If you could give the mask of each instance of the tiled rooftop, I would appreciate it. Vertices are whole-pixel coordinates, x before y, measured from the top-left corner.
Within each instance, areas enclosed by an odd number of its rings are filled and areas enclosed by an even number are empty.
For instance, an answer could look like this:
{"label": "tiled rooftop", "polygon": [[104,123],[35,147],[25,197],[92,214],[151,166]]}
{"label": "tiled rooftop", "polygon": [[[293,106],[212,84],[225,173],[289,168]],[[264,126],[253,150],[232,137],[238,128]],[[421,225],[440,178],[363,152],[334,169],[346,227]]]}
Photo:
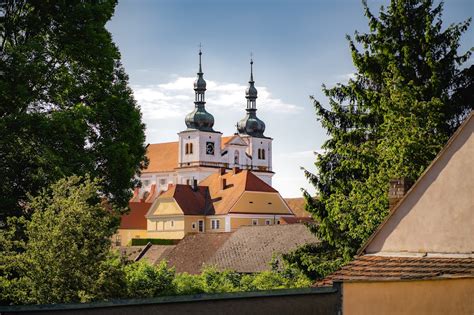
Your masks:
{"label": "tiled rooftop", "polygon": [[317,286],[331,285],[333,281],[384,281],[407,280],[413,280],[466,277],[474,277],[474,258],[449,258],[427,257],[390,257],[365,255],[357,258],[323,280],[316,283]]}

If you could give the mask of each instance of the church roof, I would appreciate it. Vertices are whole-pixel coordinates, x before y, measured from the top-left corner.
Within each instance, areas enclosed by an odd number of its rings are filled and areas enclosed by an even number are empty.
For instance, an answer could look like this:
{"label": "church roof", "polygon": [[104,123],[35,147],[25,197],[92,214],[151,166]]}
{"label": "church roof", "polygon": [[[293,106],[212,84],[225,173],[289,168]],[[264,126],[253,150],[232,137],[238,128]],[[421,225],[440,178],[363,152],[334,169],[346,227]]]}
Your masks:
{"label": "church roof", "polygon": [[[147,168],[142,171],[142,173],[172,172],[178,165],[178,159],[179,145],[178,141],[174,141],[176,142],[172,142],[149,144],[147,147],[146,157],[148,158],[149,164]],[[221,138],[221,150],[225,147],[234,136],[226,136]]]}
{"label": "church roof", "polygon": [[169,142],[165,143],[148,144],[147,148],[146,157],[148,158],[149,164],[147,168],[142,171],[142,173],[168,172],[172,172],[178,165],[178,142]]}
{"label": "church roof", "polygon": [[[200,183],[200,186],[208,186],[210,196],[212,199],[212,203],[215,214],[226,214],[230,211],[232,207],[239,199],[244,192],[249,191],[256,192],[279,193],[276,190],[248,170],[241,170],[235,171],[228,172],[222,175],[220,173],[216,173],[209,176]],[[221,189],[221,179],[226,181],[225,189]]]}

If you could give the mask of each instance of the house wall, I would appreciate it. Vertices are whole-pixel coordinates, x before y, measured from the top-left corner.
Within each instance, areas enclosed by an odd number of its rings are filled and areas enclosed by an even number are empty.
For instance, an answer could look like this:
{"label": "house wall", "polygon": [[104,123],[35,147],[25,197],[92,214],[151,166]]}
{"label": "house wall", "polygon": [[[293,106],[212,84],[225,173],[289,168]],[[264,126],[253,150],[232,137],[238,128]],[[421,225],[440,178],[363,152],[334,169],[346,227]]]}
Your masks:
{"label": "house wall", "polygon": [[253,217],[231,217],[230,221],[231,223],[231,229],[232,231],[242,226],[246,226],[253,225],[253,220],[257,220],[259,226],[264,225],[266,220],[270,220],[270,225],[276,225],[279,220],[281,221],[280,217],[278,216],[268,216],[264,217],[256,215]]}
{"label": "house wall", "polygon": [[[188,216],[188,215],[184,217],[185,223],[185,232],[186,234],[191,233],[198,233],[198,221],[201,220],[205,220],[205,216]],[[207,223],[205,223],[205,232],[207,228]],[[195,224],[195,228],[192,227],[193,223]]]}
{"label": "house wall", "polygon": [[474,224],[474,136],[474,117],[472,114],[468,122],[451,141],[430,168],[418,181],[380,231],[366,248],[366,253],[408,251],[413,252],[456,253],[472,253],[474,246],[473,228]]}
{"label": "house wall", "polygon": [[251,213],[274,214],[291,214],[291,210],[287,206],[278,193],[252,192],[246,192],[243,193],[241,197],[234,206],[230,209],[230,213]]}
{"label": "house wall", "polygon": [[124,246],[128,245],[131,241],[132,238],[148,238],[146,229],[141,230],[139,229],[118,229],[117,233],[113,236],[112,239],[114,246],[117,239],[116,237],[118,233],[119,237],[120,235],[120,246]]}
{"label": "house wall", "polygon": [[344,315],[369,314],[444,314],[442,315],[454,314],[458,315],[465,314],[474,314],[474,278],[466,279],[425,280],[415,281],[379,282],[363,282],[343,283],[342,290],[343,297],[342,302]]}
{"label": "house wall", "polygon": [[[205,228],[206,226],[206,232],[209,233],[225,232],[225,216],[207,216],[206,219]],[[212,220],[219,220],[219,229],[212,229]]]}

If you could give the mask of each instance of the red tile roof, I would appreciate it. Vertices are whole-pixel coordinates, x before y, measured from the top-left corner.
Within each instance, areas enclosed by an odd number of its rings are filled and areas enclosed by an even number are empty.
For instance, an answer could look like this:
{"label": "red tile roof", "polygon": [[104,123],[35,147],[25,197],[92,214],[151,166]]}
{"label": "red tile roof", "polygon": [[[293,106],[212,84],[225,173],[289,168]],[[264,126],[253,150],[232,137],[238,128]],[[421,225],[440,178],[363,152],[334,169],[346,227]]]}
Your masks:
{"label": "red tile roof", "polygon": [[315,221],[310,217],[282,217],[281,220],[285,222],[284,223],[288,224],[307,223],[314,223]]}
{"label": "red tile roof", "polygon": [[449,258],[427,257],[396,257],[374,256],[365,255],[357,258],[342,268],[321,281],[317,282],[315,286],[320,286],[331,285],[333,281],[385,281],[408,280],[415,280],[447,278],[474,277],[474,258]]}
{"label": "red tile roof", "polygon": [[166,143],[148,144],[147,149],[146,155],[149,160],[149,164],[147,168],[142,171],[142,173],[165,172],[169,172],[174,171],[175,168],[178,167],[178,151],[179,149],[178,142],[170,142]]}
{"label": "red tile roof", "polygon": [[305,218],[311,218],[311,214],[305,210],[306,203],[305,198],[301,197],[302,198],[286,198],[284,199],[287,204],[295,215],[295,216]]}
{"label": "red tile roof", "polygon": [[198,186],[196,191],[193,190],[192,186],[188,185],[178,184],[176,185],[170,185],[169,189],[165,193],[161,194],[159,198],[173,198],[177,203],[185,215],[204,215],[208,207],[206,203],[208,192],[208,187]]}
{"label": "red tile roof", "polygon": [[147,221],[145,216],[151,205],[151,203],[143,202],[129,202],[130,213],[126,214],[121,217],[120,229],[147,229]]}

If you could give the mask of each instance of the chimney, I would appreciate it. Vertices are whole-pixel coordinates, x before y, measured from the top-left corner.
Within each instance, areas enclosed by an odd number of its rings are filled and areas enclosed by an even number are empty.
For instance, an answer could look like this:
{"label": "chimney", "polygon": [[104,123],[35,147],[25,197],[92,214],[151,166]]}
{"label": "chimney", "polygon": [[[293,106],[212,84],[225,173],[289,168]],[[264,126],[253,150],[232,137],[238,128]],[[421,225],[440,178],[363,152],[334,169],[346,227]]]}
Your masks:
{"label": "chimney", "polygon": [[232,170],[234,175],[238,174],[240,172],[240,168],[235,166],[232,168]]}
{"label": "chimney", "polygon": [[226,188],[227,182],[226,184],[226,179],[222,177],[220,177],[220,190],[224,190]]}
{"label": "chimney", "polygon": [[194,179],[192,181],[192,187],[193,191],[197,191],[198,190],[198,186],[197,181],[198,180]]}
{"label": "chimney", "polygon": [[224,175],[226,172],[226,168],[225,167],[221,167],[219,171],[220,176],[221,175]]}
{"label": "chimney", "polygon": [[392,211],[393,209],[404,196],[408,191],[411,187],[413,183],[414,182],[409,179],[404,177],[397,179],[391,179],[389,182],[389,192],[388,196],[389,202],[389,210]]}

